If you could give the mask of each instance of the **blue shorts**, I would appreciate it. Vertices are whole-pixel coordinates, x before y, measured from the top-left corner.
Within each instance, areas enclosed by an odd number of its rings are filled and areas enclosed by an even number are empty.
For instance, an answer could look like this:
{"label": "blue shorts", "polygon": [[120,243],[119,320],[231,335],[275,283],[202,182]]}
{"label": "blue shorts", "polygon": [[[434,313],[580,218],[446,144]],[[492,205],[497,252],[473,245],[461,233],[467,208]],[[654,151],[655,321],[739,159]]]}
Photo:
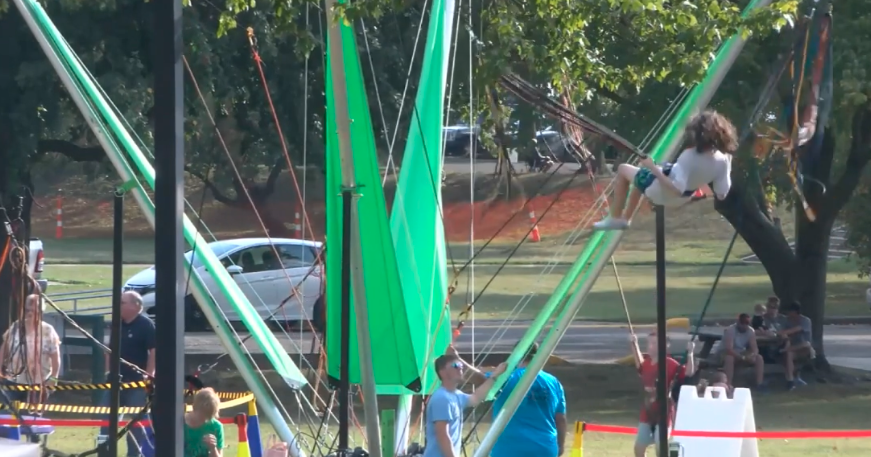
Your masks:
{"label": "blue shorts", "polygon": [[658,430],[657,430],[649,424],[643,422],[638,424],[637,432],[634,445],[646,447],[656,445],[656,451],[658,455],[658,446],[660,442]]}
{"label": "blue shorts", "polygon": [[656,176],[649,169],[645,168],[640,168],[637,172],[634,179],[633,183],[636,188],[643,194],[644,194],[647,188],[656,180]]}
{"label": "blue shorts", "polygon": [[[644,195],[646,191],[655,181],[656,177],[652,172],[652,171],[646,168],[640,168],[637,172],[633,181],[634,186]],[[661,169],[665,176],[669,176],[673,165],[669,163],[665,163]],[[683,193],[683,197],[690,197],[697,191],[694,189],[692,190],[688,190]]]}

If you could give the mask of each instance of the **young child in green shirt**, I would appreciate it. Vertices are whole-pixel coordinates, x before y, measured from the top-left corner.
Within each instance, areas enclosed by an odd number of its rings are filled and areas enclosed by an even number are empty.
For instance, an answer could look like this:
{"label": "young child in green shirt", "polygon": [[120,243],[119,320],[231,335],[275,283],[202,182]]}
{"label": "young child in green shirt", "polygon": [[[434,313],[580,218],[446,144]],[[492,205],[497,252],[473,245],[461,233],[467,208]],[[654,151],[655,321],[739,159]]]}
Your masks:
{"label": "young child in green shirt", "polygon": [[184,457],[222,457],[222,452],[224,445],[224,436],[223,425],[218,421],[219,407],[220,401],[213,389],[207,388],[199,391],[195,394],[191,411],[186,413],[184,417]]}

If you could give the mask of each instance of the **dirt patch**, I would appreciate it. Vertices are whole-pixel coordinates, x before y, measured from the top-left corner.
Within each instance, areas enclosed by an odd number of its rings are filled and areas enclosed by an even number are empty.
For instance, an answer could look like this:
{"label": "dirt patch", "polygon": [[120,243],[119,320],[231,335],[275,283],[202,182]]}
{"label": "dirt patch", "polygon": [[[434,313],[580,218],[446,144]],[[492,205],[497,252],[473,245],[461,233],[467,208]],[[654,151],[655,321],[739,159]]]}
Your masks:
{"label": "dirt patch", "polygon": [[[529,211],[533,211],[538,219],[540,231],[550,234],[559,234],[573,229],[592,206],[597,197],[597,191],[586,176],[560,175],[528,174],[515,178],[510,200],[499,195],[505,194],[504,183],[491,175],[476,175],[473,195],[469,173],[448,175],[442,192],[444,225],[448,241],[468,241],[473,227],[475,240],[486,240],[498,233],[497,239],[516,240],[525,235],[530,227]],[[55,235],[58,203],[62,206],[63,238],[110,238],[112,233],[113,191],[116,184],[107,180],[89,181],[81,177],[73,176],[59,182],[37,186],[36,204],[32,214],[32,231],[35,236],[52,239]],[[279,178],[274,194],[260,210],[267,217],[284,227],[291,236],[298,213],[305,230],[304,238],[323,239],[325,212],[323,174],[310,171],[303,176],[298,173],[298,179],[305,182],[301,199],[289,174]],[[203,189],[193,178],[185,189],[189,205],[188,215],[196,221],[195,212],[201,214],[204,226],[218,237],[263,236],[264,231],[255,213],[247,208],[236,208],[217,202],[211,193]],[[153,233],[142,213],[131,198],[125,207],[125,234],[130,237],[152,237]],[[395,192],[395,182],[389,179],[384,188],[388,209],[392,204]],[[600,191],[608,182],[603,180],[597,185]],[[526,207],[524,203],[533,196]]]}

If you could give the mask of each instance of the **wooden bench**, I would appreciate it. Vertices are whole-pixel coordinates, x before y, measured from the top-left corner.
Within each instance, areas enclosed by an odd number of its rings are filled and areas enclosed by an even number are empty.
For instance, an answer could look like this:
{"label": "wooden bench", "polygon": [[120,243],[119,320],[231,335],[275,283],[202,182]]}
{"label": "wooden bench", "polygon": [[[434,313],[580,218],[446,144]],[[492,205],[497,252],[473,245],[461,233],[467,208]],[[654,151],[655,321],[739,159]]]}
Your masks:
{"label": "wooden bench", "polygon": [[[709,332],[701,331],[699,332],[690,332],[690,335],[696,336],[699,341],[703,343],[700,352],[696,354],[696,358],[699,362],[699,369],[709,369],[714,370],[722,368],[722,361],[716,356],[711,356],[715,344],[723,339],[723,332]],[[757,344],[761,352],[771,351],[771,348],[780,348],[782,343],[781,340],[775,337],[757,336]],[[779,359],[772,363],[770,358],[766,358],[765,371],[765,375],[783,375],[785,372],[785,368]],[[809,366],[813,367],[812,358],[802,358],[795,361],[795,368],[800,372]],[[736,375],[752,372],[752,367],[742,366],[736,368]]]}

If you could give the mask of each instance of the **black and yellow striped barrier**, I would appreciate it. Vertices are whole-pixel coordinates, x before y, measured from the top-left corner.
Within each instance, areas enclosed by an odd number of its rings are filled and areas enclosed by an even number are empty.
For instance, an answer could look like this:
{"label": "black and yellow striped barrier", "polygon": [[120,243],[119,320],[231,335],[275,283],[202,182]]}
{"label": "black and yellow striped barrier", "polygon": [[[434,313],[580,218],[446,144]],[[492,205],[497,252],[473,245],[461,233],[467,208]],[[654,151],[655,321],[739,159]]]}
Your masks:
{"label": "black and yellow striped barrier", "polygon": [[[0,385],[0,390],[17,392],[36,391],[82,391],[107,390],[111,390],[111,383],[105,383],[86,384],[82,383],[71,383],[69,384],[61,384],[53,386],[29,385],[18,384],[8,385]],[[121,390],[143,388],[149,388],[153,383],[149,380],[145,381],[140,381],[121,383]]]}
{"label": "black and yellow striped barrier", "polygon": [[[82,414],[105,415],[110,413],[110,408],[103,406],[88,406],[72,405],[50,404],[34,404],[19,402],[15,402],[14,405],[17,410],[25,410],[33,412],[52,412],[76,414]],[[248,391],[244,393],[224,393],[226,396],[234,396],[235,398],[220,403],[219,409],[226,409],[236,407],[247,404],[254,401],[254,395]],[[123,407],[119,409],[119,414],[136,414],[140,412],[143,407]],[[192,406],[186,405],[186,411],[190,411]]]}
{"label": "black and yellow striped barrier", "polygon": [[[111,390],[111,383],[96,383],[92,384],[76,383],[70,384],[62,384],[53,386],[27,385],[20,384],[6,385],[0,385],[0,390],[16,392],[45,391],[52,391],[56,392],[65,391],[80,391]],[[127,382],[120,385],[121,390],[144,388],[150,388],[153,383],[149,380],[143,381]],[[233,400],[248,396],[251,392],[215,392],[219,399],[224,400]],[[192,396],[196,391],[188,389],[184,391],[185,396]]]}

